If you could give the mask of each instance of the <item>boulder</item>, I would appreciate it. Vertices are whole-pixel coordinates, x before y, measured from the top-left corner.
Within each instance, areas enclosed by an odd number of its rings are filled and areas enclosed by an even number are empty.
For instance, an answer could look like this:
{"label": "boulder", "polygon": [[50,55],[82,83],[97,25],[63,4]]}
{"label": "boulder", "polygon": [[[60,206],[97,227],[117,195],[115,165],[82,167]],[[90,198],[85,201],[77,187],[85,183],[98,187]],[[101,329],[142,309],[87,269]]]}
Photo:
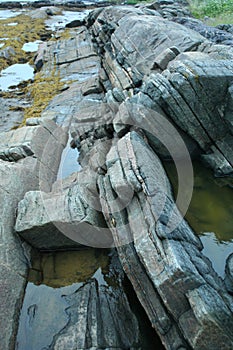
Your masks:
{"label": "boulder", "polygon": [[78,20],[74,20],[70,22],[67,24],[66,23],[66,28],[73,28],[82,26],[86,23],[85,22],[84,20],[80,20],[76,19]]}
{"label": "boulder", "polygon": [[[24,198],[19,204],[15,229],[25,241],[35,248],[42,250],[76,249],[85,246],[94,246],[98,247],[98,241],[103,242],[106,238],[105,247],[111,246],[112,237],[106,226],[103,216],[97,209],[99,209],[97,191],[94,177],[87,172],[81,171],[75,177],[71,175],[70,180],[65,181],[64,184],[60,181],[53,185],[54,191],[47,193],[40,191],[35,191],[27,192]],[[92,196],[95,190],[97,195]]]}

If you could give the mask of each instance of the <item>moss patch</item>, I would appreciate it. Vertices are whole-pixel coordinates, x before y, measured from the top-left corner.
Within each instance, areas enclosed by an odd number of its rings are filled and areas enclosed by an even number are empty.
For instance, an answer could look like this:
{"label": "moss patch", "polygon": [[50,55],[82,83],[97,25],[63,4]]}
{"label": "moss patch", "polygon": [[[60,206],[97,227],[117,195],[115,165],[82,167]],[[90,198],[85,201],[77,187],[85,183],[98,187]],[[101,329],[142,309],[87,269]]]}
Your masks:
{"label": "moss patch", "polygon": [[206,16],[214,18],[216,18],[220,17],[224,15],[231,15],[232,17],[233,8],[233,4],[232,0],[204,0],[206,1],[200,0],[189,0],[190,8],[191,11],[195,17],[199,18],[203,18]]}

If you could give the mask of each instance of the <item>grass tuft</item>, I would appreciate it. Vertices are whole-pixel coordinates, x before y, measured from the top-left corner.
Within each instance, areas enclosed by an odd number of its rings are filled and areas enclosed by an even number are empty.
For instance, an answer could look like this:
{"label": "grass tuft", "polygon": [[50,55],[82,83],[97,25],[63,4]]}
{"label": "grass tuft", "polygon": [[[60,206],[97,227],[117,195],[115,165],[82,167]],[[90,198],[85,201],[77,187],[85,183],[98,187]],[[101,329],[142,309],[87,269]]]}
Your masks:
{"label": "grass tuft", "polygon": [[222,17],[224,21],[225,16],[227,19],[228,17],[228,21],[233,21],[233,1],[231,0],[189,0],[190,8],[191,11],[194,16],[201,19],[207,16],[208,17],[215,18],[217,19],[221,17]]}

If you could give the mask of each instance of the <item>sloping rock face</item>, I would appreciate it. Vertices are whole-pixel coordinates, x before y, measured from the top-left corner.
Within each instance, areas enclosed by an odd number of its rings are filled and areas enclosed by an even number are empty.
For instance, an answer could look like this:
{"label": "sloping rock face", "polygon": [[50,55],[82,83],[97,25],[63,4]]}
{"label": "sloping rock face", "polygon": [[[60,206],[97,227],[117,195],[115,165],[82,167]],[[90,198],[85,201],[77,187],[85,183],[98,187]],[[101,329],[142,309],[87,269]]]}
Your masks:
{"label": "sloping rock face", "polygon": [[[216,175],[228,175],[232,173],[232,126],[231,115],[232,65],[233,49],[224,50],[224,47],[211,45],[200,35],[184,27],[165,20],[157,15],[143,15],[143,10],[134,11],[129,15],[123,8],[112,11],[110,7],[100,13],[97,19],[91,27],[91,31],[96,38],[97,49],[103,57],[103,66],[109,77],[112,87],[128,92],[128,97],[133,92],[132,102],[139,103],[164,115],[197,142],[203,153],[203,157],[215,171]],[[140,92],[135,95],[135,88],[139,88]],[[90,16],[89,22],[95,20]],[[100,47],[104,47],[101,52]],[[220,85],[216,85],[217,80]]]}
{"label": "sloping rock face", "polygon": [[[225,287],[223,282],[215,273],[209,261],[201,254],[202,244],[176,210],[174,213],[174,203],[169,185],[159,160],[154,151],[165,157],[168,155],[159,142],[158,122],[150,111],[156,112],[188,135],[187,144],[191,149],[196,143],[196,148],[219,176],[232,174],[231,155],[227,151],[231,148],[232,132],[229,119],[230,102],[229,93],[232,83],[232,51],[209,43],[200,35],[184,27],[164,20],[158,13],[149,14],[142,8],[138,9],[119,7],[114,7],[91,13],[87,20],[87,25],[96,45],[96,50],[102,59],[102,63],[105,73],[100,72],[99,78],[106,91],[104,102],[84,103],[80,102],[80,113],[76,114],[71,123],[71,131],[77,146],[81,153],[80,162],[85,166],[93,167],[101,153],[102,158],[95,170],[99,175],[97,179],[103,213],[111,230],[121,261],[152,324],[159,334],[167,349],[219,349],[219,342],[224,349],[232,348],[232,300]],[[101,105],[102,119],[97,110],[93,113],[93,104]],[[177,220],[179,224],[170,231],[169,223]],[[176,143],[171,133],[169,147]],[[178,149],[177,158],[183,159],[184,155]],[[221,91],[216,85],[216,81],[221,82]],[[90,90],[89,101],[93,98]]]}
{"label": "sloping rock face", "polygon": [[[168,228],[171,217],[181,215],[177,212],[173,214],[174,206],[169,186],[163,183],[166,176],[158,159],[150,148],[135,131],[126,135],[118,141],[114,151],[110,151],[107,157],[107,174],[99,178],[100,193],[106,218],[114,231],[114,236],[123,265],[136,289],[142,303],[149,312],[153,325],[161,334],[167,347],[173,349],[182,346],[197,349],[217,349],[219,340],[225,350],[232,346],[231,332],[232,326],[232,304],[222,282],[215,273],[209,261],[200,252],[202,248],[201,243],[183,219],[171,232]],[[115,214],[113,195],[117,193],[117,199],[122,203],[122,195],[126,192],[117,186],[125,182],[124,175],[129,181],[127,185],[134,189],[134,195],[127,207],[120,213]],[[141,285],[142,291],[136,286],[142,282],[140,276],[144,267],[145,271],[143,285]],[[151,288],[151,282],[155,289],[143,297],[143,290]],[[133,243],[125,248],[124,242],[126,235]],[[124,151],[124,158],[129,159],[129,164],[127,168],[121,156]],[[134,180],[130,174],[128,169],[133,170]],[[147,177],[143,174],[154,174]],[[115,162],[118,154],[119,161]],[[173,217],[172,223],[177,219]]]}
{"label": "sloping rock face", "polygon": [[[81,171],[75,178],[71,175],[70,182],[67,181],[65,187],[60,186],[52,192],[47,193],[40,191],[35,191],[27,192],[23,200],[19,203],[17,219],[15,229],[30,245],[41,250],[53,250],[77,248],[88,243],[93,246],[98,246],[98,237],[102,236],[101,228],[107,228],[103,215],[98,211],[93,209],[94,205],[90,206],[90,200],[91,196],[88,197],[88,189],[83,194],[83,184],[82,177],[86,179],[90,186],[93,180],[85,171]],[[106,234],[106,246],[110,247],[112,243],[112,236],[109,230]],[[64,227],[66,235],[62,233]]]}
{"label": "sloping rock face", "polygon": [[[152,324],[167,349],[187,349],[204,350],[231,349],[233,344],[232,325],[233,301],[228,289],[212,268],[210,261],[203,255],[201,242],[182,217],[175,204],[169,182],[158,157],[166,159],[170,157],[177,161],[184,161],[187,155],[185,145],[177,139],[177,131],[184,135],[187,147],[192,153],[200,156],[219,176],[232,175],[232,87],[233,80],[232,49],[223,45],[215,45],[195,31],[163,18],[164,13],[145,7],[114,6],[92,11],[85,21],[85,26],[78,27],[70,39],[46,44],[40,54],[40,64],[45,75],[55,66],[61,77],[68,81],[78,79],[68,89],[57,96],[42,113],[42,120],[54,122],[70,131],[73,139],[72,146],[77,147],[80,153],[79,162],[83,168],[78,181],[67,180],[58,192],[59,184],[47,174],[46,168],[56,169],[52,164],[53,155],[49,147],[41,146],[45,151],[41,160],[44,171],[39,173],[40,193],[37,185],[27,188],[25,197],[19,204],[16,228],[27,241],[41,248],[40,235],[51,245],[51,234],[58,233],[56,224],[62,225],[62,232],[70,238],[70,223],[75,223],[75,231],[86,222],[93,224],[92,235],[83,233],[73,238],[77,244],[93,245],[93,239],[104,246],[115,244],[123,267],[131,282]],[[13,141],[9,152],[5,150],[4,141],[1,153],[4,165],[11,166],[13,160],[19,159],[18,163],[30,159],[37,161],[35,146],[27,142],[18,144]],[[68,345],[73,339],[68,329],[67,334],[57,343],[58,348]],[[84,287],[91,290],[97,292],[91,283]],[[43,228],[48,228],[47,238]],[[47,214],[52,207],[52,216]],[[92,346],[97,350],[99,343]],[[15,206],[23,196],[17,199]],[[109,239],[109,228],[112,234]]]}
{"label": "sloping rock face", "polygon": [[[14,228],[17,205],[27,191],[39,189],[39,168],[43,169],[42,173],[46,173],[46,177],[42,176],[41,180],[45,183],[47,188],[51,187],[54,180],[54,175],[59,165],[61,149],[63,149],[66,137],[66,133],[56,126],[54,122],[44,127],[41,126],[22,128],[15,131],[7,132],[1,134],[0,146],[1,150],[0,171],[1,176],[0,197],[2,205],[0,226],[1,238],[0,265],[1,270],[0,281],[0,300],[1,298],[0,309],[1,318],[0,327],[0,347],[3,349],[14,349],[14,340],[17,328],[17,323],[25,287],[28,267],[30,264],[30,247],[15,234]],[[41,142],[46,143],[51,134],[53,135],[53,143],[49,145],[51,153],[48,156],[47,164],[42,162],[43,154],[43,146]],[[53,162],[53,167],[50,166],[49,162]]]}

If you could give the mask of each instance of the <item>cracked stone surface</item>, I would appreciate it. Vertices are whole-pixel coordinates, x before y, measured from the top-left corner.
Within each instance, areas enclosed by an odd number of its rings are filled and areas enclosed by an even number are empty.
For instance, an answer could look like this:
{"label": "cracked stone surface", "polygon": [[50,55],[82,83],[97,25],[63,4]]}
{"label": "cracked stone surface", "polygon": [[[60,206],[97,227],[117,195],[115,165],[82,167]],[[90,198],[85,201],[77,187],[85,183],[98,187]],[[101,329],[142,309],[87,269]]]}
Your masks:
{"label": "cracked stone surface", "polygon": [[[3,271],[0,282],[2,296],[1,313],[7,321],[0,328],[0,344],[3,349],[12,349],[25,285],[25,277],[30,259],[30,247],[20,239],[14,228],[32,246],[44,249],[44,242],[52,249],[65,247],[68,239],[57,230],[56,223],[68,227],[75,222],[75,230],[85,223],[92,224],[93,230],[89,235],[82,229],[83,246],[98,238],[98,244],[115,245],[122,265],[153,327],[159,335],[166,349],[218,350],[232,348],[233,308],[230,257],[226,269],[229,277],[224,281],[217,275],[208,259],[202,253],[202,243],[176,208],[169,182],[160,160],[169,158],[169,153],[160,140],[165,140],[179,159],[185,157],[175,140],[175,130],[181,134],[191,154],[199,157],[219,176],[232,176],[232,120],[233,52],[231,46],[217,45],[186,26],[174,22],[174,17],[190,15],[180,2],[164,1],[152,6],[113,6],[92,10],[82,26],[72,29],[71,38],[49,42],[41,48],[36,61],[45,75],[55,67],[64,81],[68,82],[68,88],[53,99],[42,113],[42,122],[31,121],[25,128],[5,133],[0,140],[0,168],[3,178],[0,193],[4,207],[0,234],[4,243],[4,250],[0,250],[0,263]],[[109,313],[123,310],[121,314],[131,315],[127,301],[119,294],[116,309],[111,310],[112,295],[91,280],[74,292],[68,313],[73,322],[55,337],[51,349],[114,349],[135,348],[133,341],[127,344],[124,332],[116,327],[106,332],[107,341],[103,344],[103,334],[95,331],[100,326],[97,305],[100,299],[107,304],[104,322],[108,322]],[[77,147],[82,170],[61,182],[55,180],[62,151],[67,142],[69,132],[72,137],[72,147]],[[167,138],[167,131],[158,115],[174,127]],[[133,317],[126,339],[132,340],[131,329],[136,328]],[[92,334],[87,336],[88,325],[92,325]],[[83,317],[88,314],[94,317],[87,322]],[[177,222],[176,227],[169,231],[171,223]],[[83,333],[76,326],[81,321]],[[118,342],[113,343],[117,333]]]}

